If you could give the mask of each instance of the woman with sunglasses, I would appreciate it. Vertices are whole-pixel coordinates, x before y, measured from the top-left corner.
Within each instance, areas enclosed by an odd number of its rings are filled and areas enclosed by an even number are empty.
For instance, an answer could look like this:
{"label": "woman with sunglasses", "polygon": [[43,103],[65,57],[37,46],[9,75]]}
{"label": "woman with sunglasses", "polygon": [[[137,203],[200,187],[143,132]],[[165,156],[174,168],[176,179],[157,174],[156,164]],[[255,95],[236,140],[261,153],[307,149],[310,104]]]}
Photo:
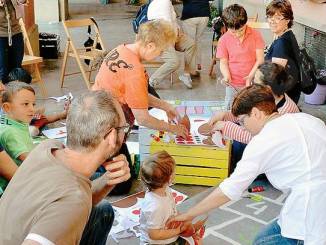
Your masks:
{"label": "woman with sunglasses", "polygon": [[265,60],[270,60],[275,63],[277,63],[287,68],[288,72],[293,78],[296,82],[292,88],[288,92],[289,97],[297,104],[300,98],[301,90],[298,82],[300,77],[299,72],[299,67],[295,60],[294,48],[292,43],[297,40],[296,39],[291,29],[290,29],[293,25],[293,13],[291,5],[288,0],[272,0],[266,9],[266,16],[272,32],[274,36],[274,40],[265,56]]}

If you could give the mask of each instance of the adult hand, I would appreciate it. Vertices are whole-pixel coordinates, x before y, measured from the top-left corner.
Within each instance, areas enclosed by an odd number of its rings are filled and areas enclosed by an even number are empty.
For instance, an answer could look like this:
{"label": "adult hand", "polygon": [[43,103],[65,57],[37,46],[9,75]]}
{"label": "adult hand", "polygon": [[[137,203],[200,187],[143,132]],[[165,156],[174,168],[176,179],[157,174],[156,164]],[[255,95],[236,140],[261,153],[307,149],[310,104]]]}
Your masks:
{"label": "adult hand", "polygon": [[189,133],[187,129],[184,125],[180,124],[176,125],[171,125],[173,128],[172,132],[178,136],[180,136],[184,138],[188,138],[186,137],[190,134]]}
{"label": "adult hand", "polygon": [[213,126],[216,122],[220,121],[224,121],[223,120],[225,116],[226,112],[222,111],[218,111],[220,112],[217,112],[212,116],[208,122],[208,125]]}
{"label": "adult hand", "polygon": [[217,122],[213,125],[212,132],[218,131],[222,131],[224,129],[225,125],[226,122],[224,121],[219,121]]}
{"label": "adult hand", "polygon": [[182,213],[184,214],[180,214],[176,216],[175,216],[168,220],[166,225],[167,227],[172,226],[174,225],[172,224],[180,224],[180,222],[190,222],[192,221],[194,217],[193,217],[187,213]]}
{"label": "adult hand", "polygon": [[107,179],[107,185],[109,186],[113,186],[117,184],[121,183],[127,180],[131,177],[130,172],[128,161],[124,155],[120,154],[112,159],[112,161],[107,162],[103,164],[103,165],[107,171],[105,174]]}

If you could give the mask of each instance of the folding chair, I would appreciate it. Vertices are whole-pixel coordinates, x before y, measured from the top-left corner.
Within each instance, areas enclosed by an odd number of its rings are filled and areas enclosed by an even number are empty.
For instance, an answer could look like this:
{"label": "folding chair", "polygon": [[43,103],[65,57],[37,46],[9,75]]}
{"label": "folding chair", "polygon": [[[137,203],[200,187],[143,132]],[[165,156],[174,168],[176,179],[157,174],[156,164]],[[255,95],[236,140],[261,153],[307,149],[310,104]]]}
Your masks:
{"label": "folding chair", "polygon": [[41,89],[43,97],[47,97],[47,93],[44,81],[42,79],[40,71],[38,65],[43,62],[43,58],[41,57],[35,56],[33,51],[31,45],[25,26],[24,22],[22,18],[20,18],[19,21],[23,35],[23,37],[25,45],[25,52],[22,63],[22,66],[32,66],[34,72],[32,82],[38,82],[39,85]]}
{"label": "folding chair", "polygon": [[[218,58],[216,58],[216,55],[215,55],[218,44],[218,40],[213,40],[212,43],[212,58],[209,70],[209,76],[212,76],[214,72],[214,66],[216,65]],[[259,29],[259,25],[254,24],[258,21],[258,13],[255,13],[257,14],[251,17],[248,17],[248,26],[249,26],[255,29]],[[256,28],[257,26],[258,28]]]}
{"label": "folding chair", "polygon": [[[61,75],[60,77],[61,89],[63,86],[65,76],[73,75],[81,73],[84,80],[88,89],[91,83],[90,80],[92,71],[97,70],[92,67],[94,60],[105,52],[104,44],[100,35],[99,30],[97,24],[93,18],[86,19],[72,20],[63,21],[63,26],[67,35],[67,41],[63,61]],[[78,28],[87,27],[91,26],[95,32],[94,42],[92,46],[88,47],[76,48],[75,44],[73,41],[70,31],[73,28]],[[76,59],[80,72],[75,72],[67,74],[65,73],[68,56]],[[82,63],[84,59],[90,61],[87,71]],[[102,49],[97,49],[96,46],[99,43]]]}

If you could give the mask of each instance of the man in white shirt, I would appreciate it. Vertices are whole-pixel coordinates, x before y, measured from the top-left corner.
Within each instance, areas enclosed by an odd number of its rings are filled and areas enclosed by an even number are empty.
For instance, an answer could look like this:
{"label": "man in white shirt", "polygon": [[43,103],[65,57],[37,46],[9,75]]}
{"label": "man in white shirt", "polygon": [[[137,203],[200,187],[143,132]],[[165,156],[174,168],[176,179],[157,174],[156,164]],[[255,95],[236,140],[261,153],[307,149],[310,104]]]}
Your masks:
{"label": "man in white shirt", "polygon": [[151,86],[155,87],[161,83],[167,75],[168,76],[179,68],[180,64],[176,51],[185,52],[185,68],[184,73],[179,76],[179,79],[184,83],[187,88],[192,89],[192,82],[191,75],[198,75],[195,69],[196,63],[195,59],[196,53],[196,46],[194,40],[182,32],[177,22],[176,14],[173,6],[170,0],[153,0],[149,5],[147,14],[148,20],[163,19],[169,21],[173,26],[177,34],[177,38],[174,48],[173,46],[169,47],[163,52],[161,57],[165,63],[158,69],[151,76],[149,81]]}
{"label": "man in white shirt", "polygon": [[217,207],[231,200],[237,200],[259,174],[265,173],[268,179],[273,186],[281,191],[290,193],[277,219],[262,230],[257,236],[253,244],[275,244],[326,244],[326,197],[325,193],[326,185],[326,126],[322,121],[308,114],[298,113],[279,115],[276,110],[274,100],[270,88],[260,85],[253,85],[242,90],[233,101],[232,112],[239,120],[254,136],[246,148],[242,158],[232,175],[221,183],[213,192],[197,205],[190,209],[186,213],[176,217],[176,220],[190,220],[197,216]]}

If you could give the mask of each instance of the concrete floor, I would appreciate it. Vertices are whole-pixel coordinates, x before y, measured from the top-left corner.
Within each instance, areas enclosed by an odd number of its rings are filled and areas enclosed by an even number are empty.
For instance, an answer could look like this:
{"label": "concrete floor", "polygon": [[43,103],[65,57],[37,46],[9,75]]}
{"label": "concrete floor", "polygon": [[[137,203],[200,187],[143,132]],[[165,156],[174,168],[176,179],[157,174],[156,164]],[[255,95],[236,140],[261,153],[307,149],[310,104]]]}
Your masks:
{"label": "concrete floor", "polygon": [[[132,42],[135,37],[132,30],[131,21],[139,7],[125,5],[124,2],[105,5],[100,5],[96,0],[70,0],[70,12],[71,18],[87,18],[92,16],[97,20],[99,27],[106,49],[111,49],[122,43]],[[221,85],[216,85],[216,78],[212,78],[208,76],[208,69],[211,58],[211,44],[212,32],[208,27],[204,33],[202,40],[202,69],[200,78],[194,80],[194,85],[193,89],[189,90],[175,77],[172,87],[167,79],[158,92],[162,98],[168,100],[224,100],[224,87]],[[49,96],[60,96],[72,92],[75,96],[87,90],[87,88],[80,74],[66,78],[63,89],[61,89],[59,83],[59,79],[62,61],[62,57],[56,60],[45,60],[42,69],[42,76],[45,81]],[[38,23],[40,32],[48,32],[60,35],[61,40],[60,47],[60,52],[64,51],[66,41],[66,37],[61,23]],[[326,106],[313,106],[304,104],[301,97],[300,106],[304,112],[310,113],[326,121]],[[61,111],[63,107],[62,103],[57,103],[53,100],[42,98],[36,85],[38,95],[38,104],[45,106],[47,113]],[[175,188],[191,197],[207,189],[206,187],[195,186],[177,185]],[[73,35],[80,42],[80,46],[87,40],[87,30],[77,30]],[[78,70],[75,60],[71,59],[67,67],[67,71],[74,71]],[[141,190],[142,186],[136,181],[133,192]],[[111,201],[116,200],[118,197],[112,197]],[[182,6],[176,6],[179,10]],[[179,57],[182,58],[182,53]]]}

